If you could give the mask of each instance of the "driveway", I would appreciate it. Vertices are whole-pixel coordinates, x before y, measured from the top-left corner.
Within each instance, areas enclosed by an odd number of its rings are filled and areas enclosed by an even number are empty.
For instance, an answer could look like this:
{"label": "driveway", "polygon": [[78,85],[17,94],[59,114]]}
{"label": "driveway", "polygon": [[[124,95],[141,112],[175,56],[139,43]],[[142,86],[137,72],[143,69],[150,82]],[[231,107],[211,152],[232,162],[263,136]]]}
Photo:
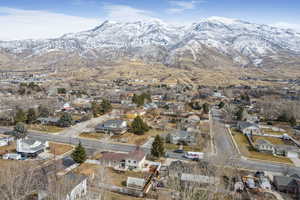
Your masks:
{"label": "driveway", "polygon": [[112,119],[116,117],[116,110],[113,110],[112,112],[101,116],[96,118],[93,118],[87,121],[79,123],[64,130],[58,133],[58,135],[60,135],[68,137],[78,137],[79,135],[80,134],[86,130],[92,128],[92,129],[97,125],[109,119]]}
{"label": "driveway", "polygon": [[296,167],[300,167],[300,159],[298,158],[290,158],[290,161],[291,159],[293,163]]}

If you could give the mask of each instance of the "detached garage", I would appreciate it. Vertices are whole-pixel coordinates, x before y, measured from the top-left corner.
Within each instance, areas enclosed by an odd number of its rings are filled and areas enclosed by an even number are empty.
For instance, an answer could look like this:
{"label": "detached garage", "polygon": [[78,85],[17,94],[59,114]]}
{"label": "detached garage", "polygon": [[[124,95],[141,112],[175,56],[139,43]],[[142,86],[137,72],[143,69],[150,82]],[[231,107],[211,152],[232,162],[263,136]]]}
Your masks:
{"label": "detached garage", "polygon": [[292,151],[288,151],[286,157],[291,158],[298,158],[299,156],[298,152]]}

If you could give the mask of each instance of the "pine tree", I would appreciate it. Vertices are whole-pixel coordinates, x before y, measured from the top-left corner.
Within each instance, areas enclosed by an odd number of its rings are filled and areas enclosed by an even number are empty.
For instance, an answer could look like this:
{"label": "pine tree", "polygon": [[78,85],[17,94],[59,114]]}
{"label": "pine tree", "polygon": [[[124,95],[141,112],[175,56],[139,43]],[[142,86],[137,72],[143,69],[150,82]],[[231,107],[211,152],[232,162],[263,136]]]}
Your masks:
{"label": "pine tree", "polygon": [[140,116],[137,116],[133,121],[131,125],[131,129],[133,133],[140,135],[141,135],[148,131],[149,129],[148,125],[144,122]]}
{"label": "pine tree", "polygon": [[158,135],[157,134],[152,145],[151,151],[151,155],[156,157],[158,158],[164,155],[165,151],[164,153],[164,142],[162,138]]}
{"label": "pine tree", "polygon": [[209,112],[209,105],[206,103],[204,103],[202,107],[203,107],[203,110],[205,114],[208,114]]}
{"label": "pine tree", "polygon": [[18,108],[14,119],[14,120],[16,124],[19,122],[26,122],[27,118],[26,114],[23,110],[19,108],[19,110]]}
{"label": "pine tree", "polygon": [[35,121],[37,117],[36,114],[35,110],[32,108],[30,108],[27,113],[27,123],[30,124]]}
{"label": "pine tree", "polygon": [[111,111],[112,110],[112,106],[110,102],[111,101],[109,101],[105,99],[103,99],[100,105],[100,113],[103,114],[104,114]]}
{"label": "pine tree", "polygon": [[73,160],[77,163],[82,164],[87,158],[86,152],[84,148],[81,144],[81,141],[72,153],[71,156]]}
{"label": "pine tree", "polygon": [[14,128],[14,134],[17,139],[24,138],[25,138],[27,134],[27,130],[25,124],[21,122],[18,122]]}
{"label": "pine tree", "polygon": [[59,118],[59,122],[58,122],[61,127],[68,127],[72,125],[73,121],[71,114],[64,112],[60,119]]}

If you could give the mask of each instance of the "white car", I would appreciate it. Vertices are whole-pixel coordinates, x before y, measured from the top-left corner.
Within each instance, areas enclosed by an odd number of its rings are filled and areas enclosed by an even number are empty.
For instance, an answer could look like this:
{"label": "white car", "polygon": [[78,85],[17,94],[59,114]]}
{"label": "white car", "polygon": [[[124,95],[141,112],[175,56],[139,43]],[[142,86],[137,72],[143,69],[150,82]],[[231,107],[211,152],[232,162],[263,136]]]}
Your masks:
{"label": "white car", "polygon": [[2,158],[8,160],[8,159],[15,160],[21,160],[22,158],[23,157],[19,154],[13,153],[6,153],[8,154],[4,154]]}

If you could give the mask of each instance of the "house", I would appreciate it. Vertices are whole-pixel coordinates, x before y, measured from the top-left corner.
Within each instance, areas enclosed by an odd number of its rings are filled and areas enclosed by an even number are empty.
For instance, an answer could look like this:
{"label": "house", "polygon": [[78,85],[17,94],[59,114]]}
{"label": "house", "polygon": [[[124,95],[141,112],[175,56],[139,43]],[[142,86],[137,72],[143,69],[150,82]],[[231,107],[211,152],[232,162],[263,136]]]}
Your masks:
{"label": "house", "polygon": [[275,153],[276,155],[285,156],[289,158],[298,158],[299,156],[299,152],[300,154],[299,148],[295,147],[297,146],[289,145],[276,145],[275,148]]}
{"label": "house", "polygon": [[194,144],[196,142],[195,133],[182,130],[178,130],[176,131],[168,134],[169,139],[168,137],[168,139],[171,144],[182,144],[180,143],[189,144]]}
{"label": "house", "polygon": [[300,135],[300,126],[296,126],[292,129],[294,129],[294,134],[296,135]]}
{"label": "house", "polygon": [[127,177],[127,181],[126,184],[128,188],[136,190],[143,190],[145,186],[146,182],[146,180],[144,179],[131,177]]}
{"label": "house", "polygon": [[128,153],[121,153],[107,152],[103,153],[101,159],[100,157],[100,162],[105,165],[110,167],[114,167],[121,170],[125,170],[129,169],[130,170],[134,169],[141,170],[143,167],[146,159],[146,155],[144,151],[138,147],[135,150]]}
{"label": "house", "polygon": [[257,139],[255,146],[258,151],[268,153],[274,154],[275,153],[275,149],[273,144],[266,140],[260,139],[258,141]]}
{"label": "house", "polygon": [[117,135],[122,134],[126,132],[128,128],[127,126],[127,122],[123,120],[108,120],[103,123],[96,126],[95,129],[96,132],[101,132],[106,133],[113,134]]}
{"label": "house", "polygon": [[125,160],[125,166],[129,168],[130,169],[142,169],[144,163],[146,159],[146,155],[145,152],[138,147],[133,151],[129,152]]}
{"label": "house", "polygon": [[10,145],[8,144],[14,140],[14,137],[0,134],[0,147]]}
{"label": "house", "polygon": [[31,157],[35,157],[40,153],[45,151],[45,149],[49,147],[48,142],[37,141],[32,139],[18,139],[17,142],[16,147],[16,151],[22,155],[27,157],[27,156]]}
{"label": "house", "polygon": [[296,177],[292,176],[274,176],[273,181],[273,183],[276,189],[281,192],[284,192],[297,195],[299,198],[300,190],[300,179]]}
{"label": "house", "polygon": [[41,118],[37,118],[36,122],[41,124],[44,125],[52,125],[54,126],[58,125],[59,121],[59,118],[51,117],[39,117]]}
{"label": "house", "polygon": [[260,129],[258,125],[254,123],[243,121],[239,121],[237,125],[238,130],[245,134],[261,134],[261,133]]}

